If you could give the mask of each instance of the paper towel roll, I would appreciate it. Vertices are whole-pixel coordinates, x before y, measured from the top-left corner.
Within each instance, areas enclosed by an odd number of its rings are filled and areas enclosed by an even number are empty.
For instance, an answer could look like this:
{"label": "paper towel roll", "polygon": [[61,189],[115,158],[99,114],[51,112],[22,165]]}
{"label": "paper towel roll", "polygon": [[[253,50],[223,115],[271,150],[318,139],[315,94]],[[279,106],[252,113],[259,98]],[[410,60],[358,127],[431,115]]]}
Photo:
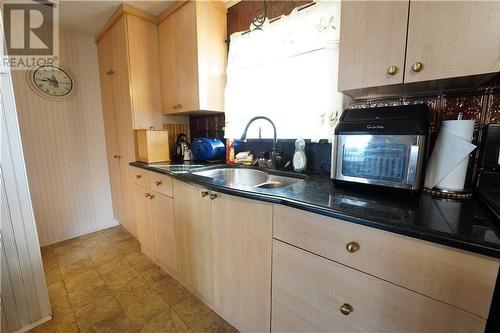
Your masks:
{"label": "paper towel roll", "polygon": [[440,189],[444,189],[454,191],[459,191],[464,189],[465,179],[467,170],[469,154],[477,147],[470,143],[472,139],[475,120],[450,120],[443,122],[442,127],[437,139],[427,167],[425,182],[425,187],[430,188],[436,187]]}

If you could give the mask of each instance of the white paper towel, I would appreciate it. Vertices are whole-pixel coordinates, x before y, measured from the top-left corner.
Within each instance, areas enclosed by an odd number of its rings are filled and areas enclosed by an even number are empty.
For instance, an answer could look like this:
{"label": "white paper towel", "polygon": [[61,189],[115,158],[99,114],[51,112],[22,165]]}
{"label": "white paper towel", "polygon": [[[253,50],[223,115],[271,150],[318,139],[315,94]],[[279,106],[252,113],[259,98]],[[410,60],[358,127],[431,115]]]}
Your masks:
{"label": "white paper towel", "polygon": [[474,128],[474,120],[450,120],[443,122],[442,127],[437,139],[427,167],[424,187],[431,189],[435,187],[448,190],[455,191],[463,190],[467,171],[469,154],[477,147],[470,143],[472,139]]}

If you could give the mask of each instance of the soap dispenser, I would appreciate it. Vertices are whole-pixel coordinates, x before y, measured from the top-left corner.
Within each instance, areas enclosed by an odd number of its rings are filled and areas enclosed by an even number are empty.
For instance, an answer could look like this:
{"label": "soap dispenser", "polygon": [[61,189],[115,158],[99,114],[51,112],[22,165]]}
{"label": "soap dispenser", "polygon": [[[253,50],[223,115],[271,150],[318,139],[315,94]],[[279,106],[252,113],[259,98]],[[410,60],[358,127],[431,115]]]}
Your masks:
{"label": "soap dispenser", "polygon": [[294,171],[297,172],[302,172],[306,169],[307,165],[307,159],[305,151],[305,144],[306,146],[305,140],[301,139],[297,139],[295,142],[295,152],[293,156],[293,163],[292,161]]}

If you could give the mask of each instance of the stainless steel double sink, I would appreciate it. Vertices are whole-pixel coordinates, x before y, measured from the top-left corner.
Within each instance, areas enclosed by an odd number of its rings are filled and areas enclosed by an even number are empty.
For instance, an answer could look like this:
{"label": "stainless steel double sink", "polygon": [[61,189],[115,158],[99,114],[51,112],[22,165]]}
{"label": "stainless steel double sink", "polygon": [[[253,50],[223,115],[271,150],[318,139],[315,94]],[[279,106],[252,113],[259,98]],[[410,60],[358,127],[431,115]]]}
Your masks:
{"label": "stainless steel double sink", "polygon": [[269,189],[285,187],[303,181],[301,178],[272,174],[260,170],[245,168],[234,168],[223,167],[219,168],[215,168],[207,170],[198,170],[191,173],[195,175],[211,178],[222,185],[230,187],[233,186],[241,186],[261,188],[269,188]]}

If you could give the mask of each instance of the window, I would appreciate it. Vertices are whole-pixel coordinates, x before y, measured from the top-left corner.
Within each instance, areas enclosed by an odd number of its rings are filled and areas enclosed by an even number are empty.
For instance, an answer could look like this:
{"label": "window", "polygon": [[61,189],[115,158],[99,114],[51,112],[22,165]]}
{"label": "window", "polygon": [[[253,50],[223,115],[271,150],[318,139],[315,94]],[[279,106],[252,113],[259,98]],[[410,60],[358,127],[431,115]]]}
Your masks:
{"label": "window", "polygon": [[[340,113],[342,106],[342,95],[337,92],[337,80],[340,2],[327,1],[318,3],[300,11],[296,9],[289,15],[271,23],[267,20],[260,30],[254,30],[247,34],[236,33],[231,36],[227,72],[227,84],[225,94],[226,138],[239,138],[248,120],[255,116],[263,115],[269,117],[276,125],[279,138],[285,139],[300,138],[317,140],[331,137],[330,119]],[[264,121],[254,123],[248,133],[248,138],[258,138],[260,129],[263,138],[271,138],[273,134],[271,126]]]}

